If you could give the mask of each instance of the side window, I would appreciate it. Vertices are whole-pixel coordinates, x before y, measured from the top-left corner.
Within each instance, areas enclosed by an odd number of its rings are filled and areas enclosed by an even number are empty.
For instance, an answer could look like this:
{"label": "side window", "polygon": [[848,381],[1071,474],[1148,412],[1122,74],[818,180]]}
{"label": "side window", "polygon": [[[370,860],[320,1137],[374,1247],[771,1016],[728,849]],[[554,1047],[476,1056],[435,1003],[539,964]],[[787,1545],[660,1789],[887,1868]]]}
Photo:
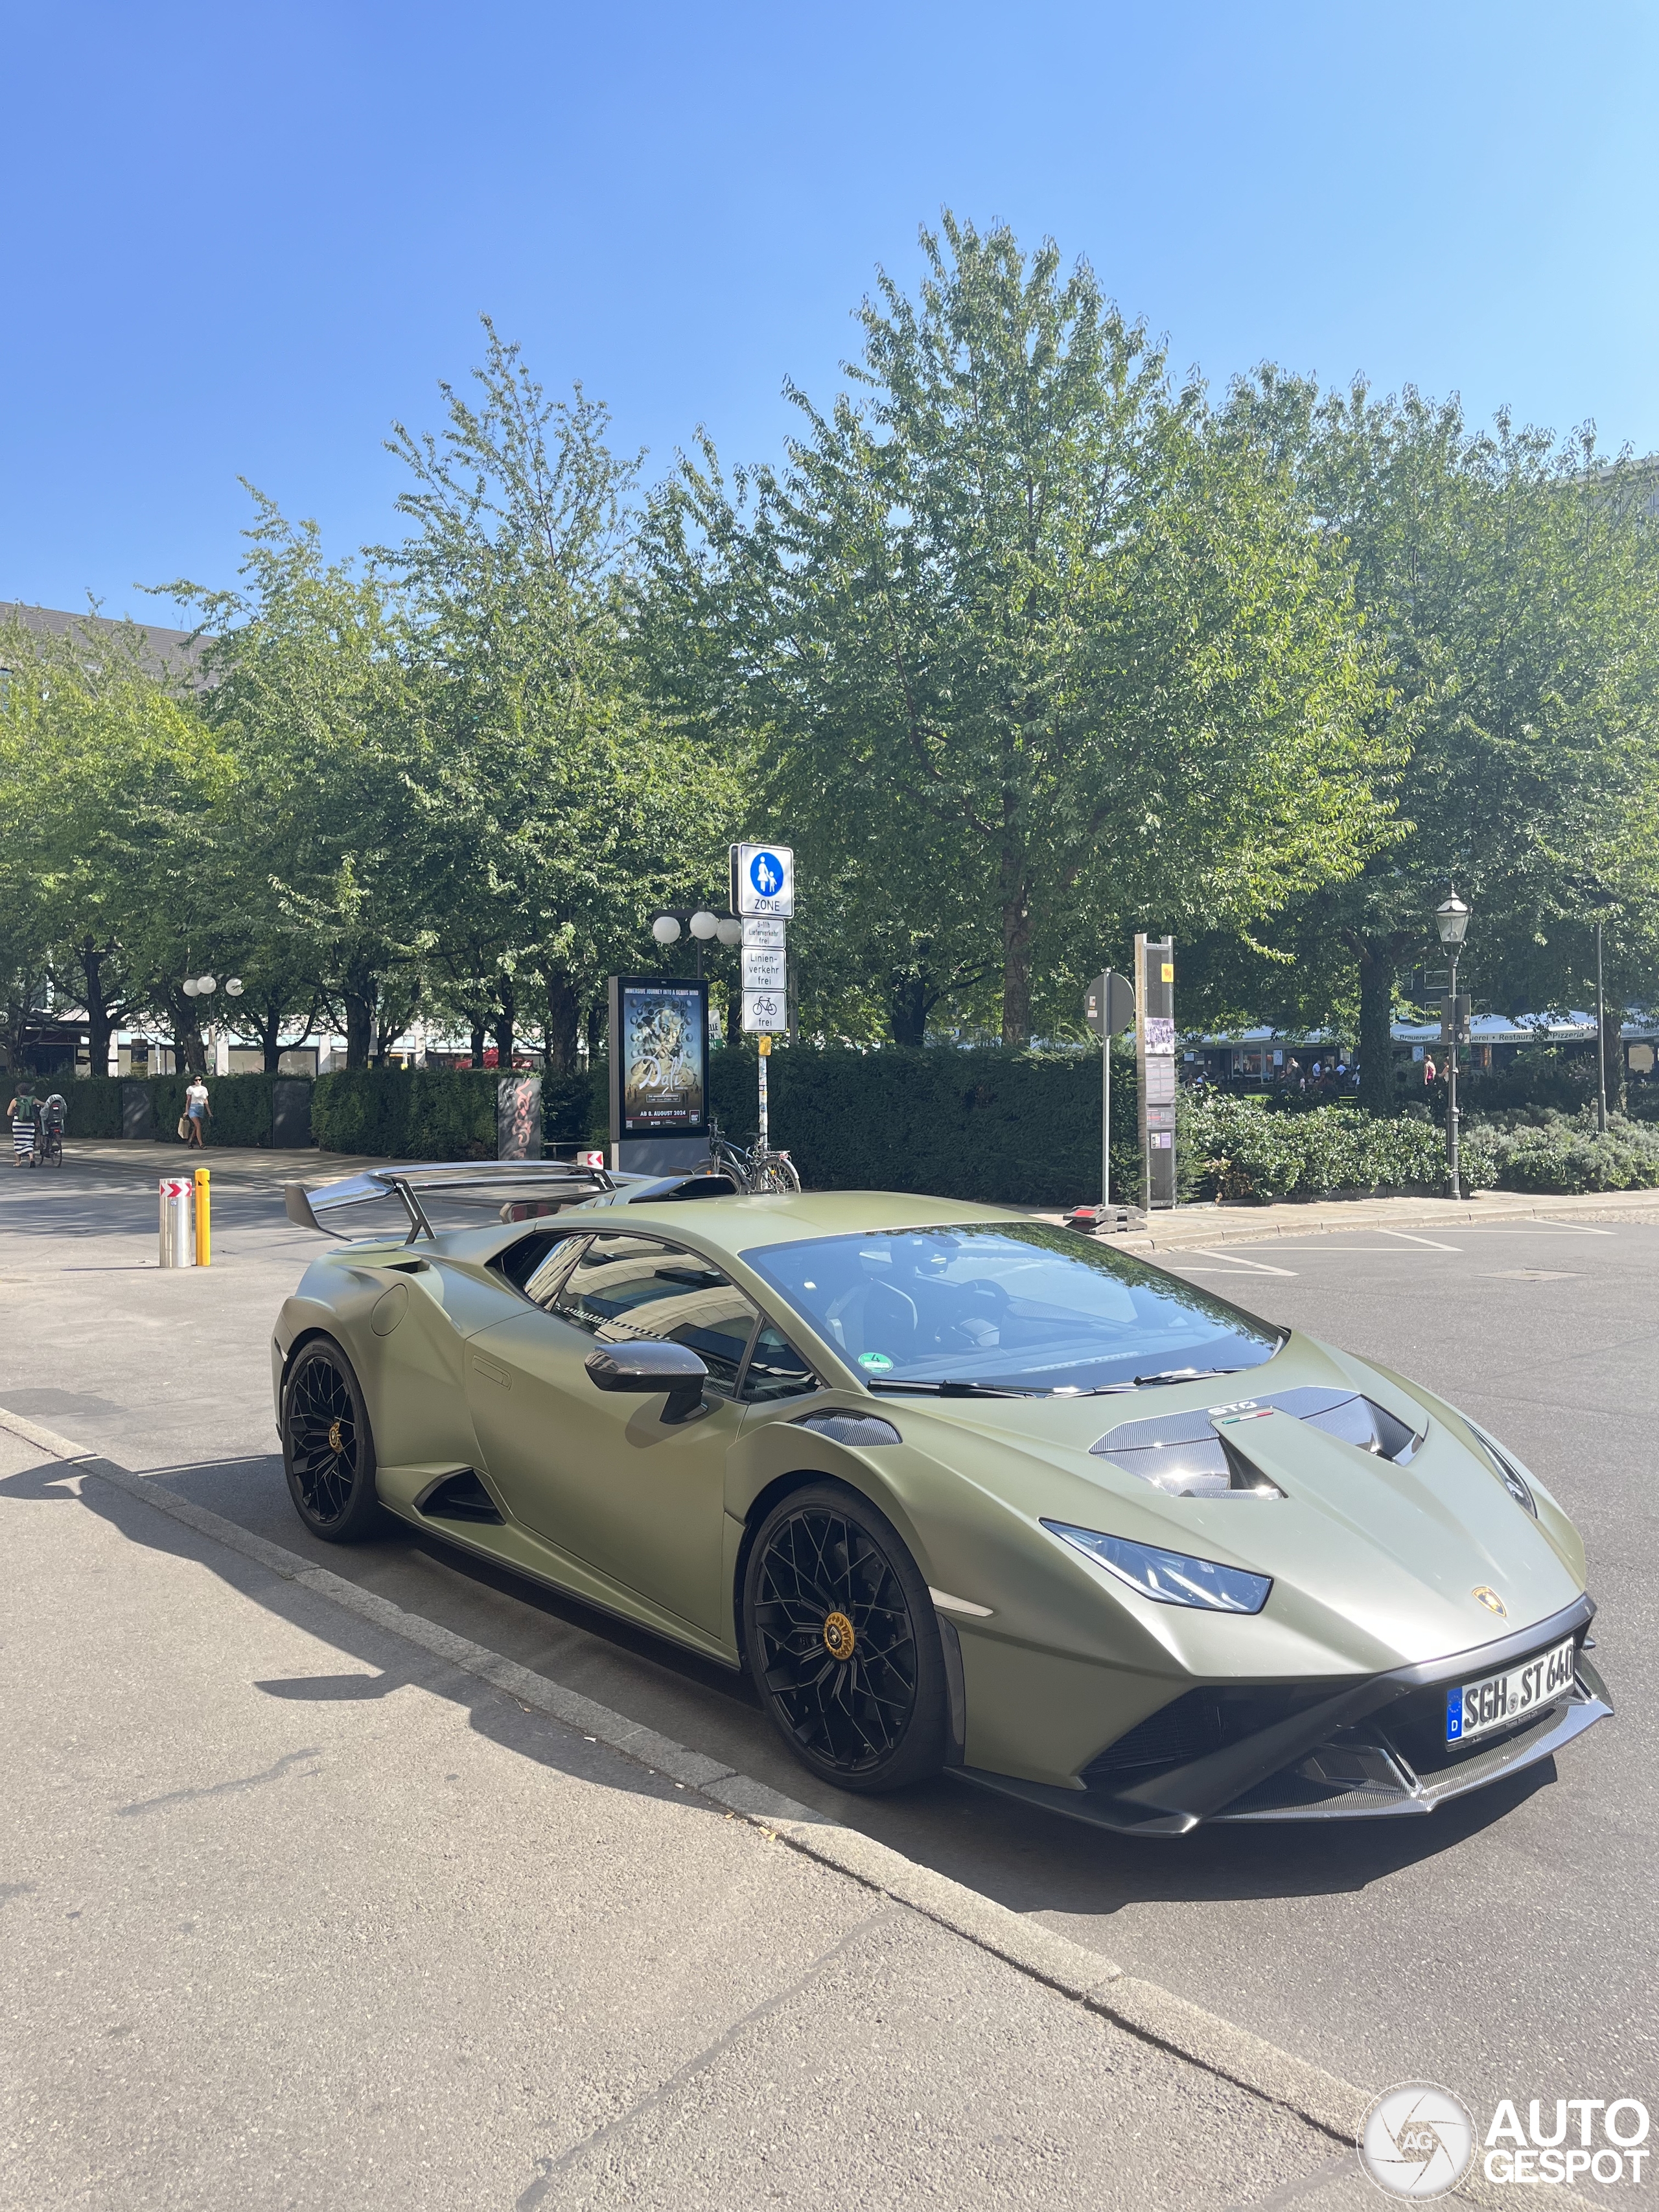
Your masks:
{"label": "side window", "polygon": [[579,1234],[543,1230],[523,1237],[497,1255],[491,1265],[521,1292],[538,1304],[546,1304],[585,1239]]}
{"label": "side window", "polygon": [[763,1323],[757,1336],[740,1393],[744,1402],[758,1403],[799,1395],[819,1388],[818,1378],[775,1324]]}
{"label": "side window", "polygon": [[711,1261],[650,1239],[617,1233],[593,1237],[550,1302],[553,1313],[604,1342],[631,1338],[677,1342],[696,1352],[708,1368],[712,1389],[731,1395],[757,1317],[755,1308]]}

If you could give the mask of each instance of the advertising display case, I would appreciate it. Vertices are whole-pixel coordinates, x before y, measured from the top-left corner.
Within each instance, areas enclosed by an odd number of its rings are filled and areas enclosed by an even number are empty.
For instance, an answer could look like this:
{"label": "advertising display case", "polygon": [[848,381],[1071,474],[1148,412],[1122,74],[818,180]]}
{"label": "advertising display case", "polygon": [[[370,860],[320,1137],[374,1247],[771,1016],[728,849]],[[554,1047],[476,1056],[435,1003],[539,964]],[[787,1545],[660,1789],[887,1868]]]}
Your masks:
{"label": "advertising display case", "polygon": [[613,1147],[674,1139],[683,1146],[706,1145],[708,1135],[709,1023],[708,988],[706,981],[641,976],[613,976],[610,981],[610,1124]]}

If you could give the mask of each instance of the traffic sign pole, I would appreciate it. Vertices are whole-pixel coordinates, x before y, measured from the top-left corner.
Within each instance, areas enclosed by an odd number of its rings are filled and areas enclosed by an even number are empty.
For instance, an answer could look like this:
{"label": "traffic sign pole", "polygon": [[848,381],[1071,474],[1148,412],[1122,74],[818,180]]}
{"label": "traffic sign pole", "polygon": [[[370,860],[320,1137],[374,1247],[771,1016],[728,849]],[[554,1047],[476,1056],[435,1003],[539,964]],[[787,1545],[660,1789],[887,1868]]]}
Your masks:
{"label": "traffic sign pole", "polygon": [[1103,1054],[1102,1210],[1107,1212],[1110,1206],[1110,1052],[1112,1037],[1135,1023],[1134,988],[1126,978],[1108,969],[1097,977],[1085,994],[1085,1021],[1100,1037]]}
{"label": "traffic sign pole", "polygon": [[769,1146],[769,1071],[773,1035],[789,1027],[789,1001],[786,924],[794,915],[794,858],[793,849],[782,845],[734,844],[730,849],[731,911],[742,919],[741,988],[743,1028],[758,1036],[757,1147],[763,1152]]}

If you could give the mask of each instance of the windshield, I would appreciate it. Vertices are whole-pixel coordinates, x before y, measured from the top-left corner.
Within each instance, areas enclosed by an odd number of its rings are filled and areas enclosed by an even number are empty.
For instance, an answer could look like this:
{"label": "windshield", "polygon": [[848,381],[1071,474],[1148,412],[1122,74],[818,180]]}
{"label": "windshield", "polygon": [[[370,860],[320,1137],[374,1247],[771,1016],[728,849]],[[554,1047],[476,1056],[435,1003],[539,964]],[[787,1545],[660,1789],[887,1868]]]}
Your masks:
{"label": "windshield", "polygon": [[1229,1373],[1260,1365],[1273,1356],[1282,1334],[1128,1256],[1085,1241],[1074,1231],[1030,1222],[836,1237],[745,1252],[745,1263],[777,1289],[873,1386],[963,1385],[1039,1393],[1100,1389],[1192,1370]]}

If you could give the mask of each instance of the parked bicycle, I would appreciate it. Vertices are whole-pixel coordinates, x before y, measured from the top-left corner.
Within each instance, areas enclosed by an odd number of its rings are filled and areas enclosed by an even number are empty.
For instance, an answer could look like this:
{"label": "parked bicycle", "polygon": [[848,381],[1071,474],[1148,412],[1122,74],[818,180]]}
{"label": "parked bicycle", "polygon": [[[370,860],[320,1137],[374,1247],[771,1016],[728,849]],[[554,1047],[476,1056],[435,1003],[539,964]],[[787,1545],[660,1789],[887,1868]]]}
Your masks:
{"label": "parked bicycle", "polygon": [[717,1120],[711,1120],[708,1158],[698,1167],[697,1173],[724,1175],[731,1180],[738,1191],[745,1194],[799,1193],[800,1177],[787,1152],[758,1146],[745,1149],[736,1145],[721,1132]]}

